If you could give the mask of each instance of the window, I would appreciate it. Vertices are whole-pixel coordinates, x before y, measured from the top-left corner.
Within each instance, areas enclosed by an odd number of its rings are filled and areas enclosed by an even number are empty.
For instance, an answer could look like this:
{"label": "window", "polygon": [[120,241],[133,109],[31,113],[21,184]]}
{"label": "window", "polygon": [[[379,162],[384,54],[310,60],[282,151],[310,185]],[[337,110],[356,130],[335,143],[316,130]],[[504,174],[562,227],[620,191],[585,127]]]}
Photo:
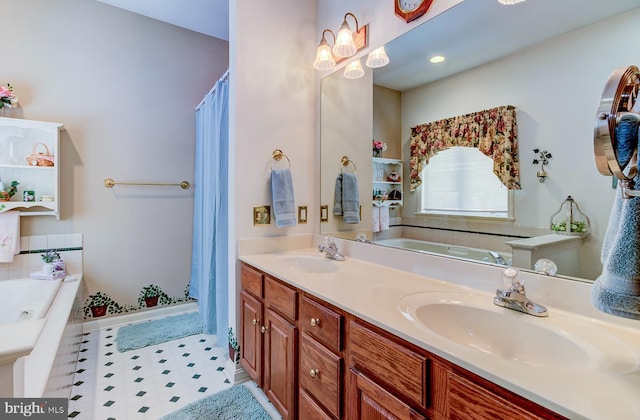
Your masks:
{"label": "window", "polygon": [[493,172],[493,163],[492,159],[482,154],[478,149],[470,147],[452,147],[433,156],[425,167],[421,176],[423,180],[422,188],[421,213],[499,218],[506,218],[510,216],[510,194],[508,190]]}

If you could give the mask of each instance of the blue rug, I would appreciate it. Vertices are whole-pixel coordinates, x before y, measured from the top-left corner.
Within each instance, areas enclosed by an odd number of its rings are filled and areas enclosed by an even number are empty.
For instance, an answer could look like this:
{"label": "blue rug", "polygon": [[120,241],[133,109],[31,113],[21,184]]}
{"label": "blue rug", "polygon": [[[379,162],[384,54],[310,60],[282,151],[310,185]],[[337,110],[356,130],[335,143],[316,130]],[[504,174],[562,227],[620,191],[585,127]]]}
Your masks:
{"label": "blue rug", "polygon": [[227,420],[271,420],[271,418],[264,409],[247,388],[243,385],[234,385],[232,387],[194,402],[180,409],[161,418],[161,420],[196,420],[204,419]]}
{"label": "blue rug", "polygon": [[123,352],[137,349],[192,335],[203,333],[203,327],[198,312],[192,312],[184,314],[129,325],[119,328],[116,339],[118,351]]}

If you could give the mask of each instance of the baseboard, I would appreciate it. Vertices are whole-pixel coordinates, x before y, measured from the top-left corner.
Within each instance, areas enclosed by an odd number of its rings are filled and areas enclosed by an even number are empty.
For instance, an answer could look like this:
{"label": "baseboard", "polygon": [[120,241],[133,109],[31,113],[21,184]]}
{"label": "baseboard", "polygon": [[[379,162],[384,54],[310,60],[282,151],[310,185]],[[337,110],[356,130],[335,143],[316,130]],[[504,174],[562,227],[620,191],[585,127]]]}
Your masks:
{"label": "baseboard", "polygon": [[248,373],[243,369],[239,363],[237,364],[232,361],[227,359],[224,370],[224,373],[228,380],[233,384],[238,384],[250,380]]}
{"label": "baseboard", "polygon": [[83,332],[89,332],[98,330],[104,328],[115,327],[134,322],[156,318],[174,314],[190,312],[199,310],[196,302],[190,302],[186,303],[159,307],[150,310],[140,311],[129,314],[121,315],[100,319],[83,322]]}

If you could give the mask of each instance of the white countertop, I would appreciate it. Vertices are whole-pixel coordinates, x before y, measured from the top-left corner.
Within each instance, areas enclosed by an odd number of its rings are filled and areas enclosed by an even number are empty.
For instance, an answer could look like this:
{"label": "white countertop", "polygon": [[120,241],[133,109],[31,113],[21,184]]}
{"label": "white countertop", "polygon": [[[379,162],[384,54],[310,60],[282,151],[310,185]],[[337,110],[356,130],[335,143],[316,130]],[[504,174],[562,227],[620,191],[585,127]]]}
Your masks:
{"label": "white countertop", "polygon": [[[330,273],[308,273],[282,261],[283,257],[300,255],[317,258],[325,258],[314,248],[308,248],[268,253],[256,253],[255,247],[241,247],[239,259],[322,299],[501,386],[569,418],[610,419],[640,418],[640,324],[610,321],[608,317],[590,316],[552,306],[558,299],[540,300],[528,293],[533,300],[548,307],[549,317],[538,318],[494,305],[489,288],[501,287],[499,275],[495,280],[496,284],[479,289],[473,280],[464,285],[469,269],[485,275],[481,266],[441,260],[430,255],[431,262],[442,261],[451,276],[451,266],[460,268],[461,282],[443,281],[427,276],[374,263],[348,256],[345,262],[327,260],[339,269]],[[592,360],[583,366],[555,366],[544,363],[531,365],[510,360],[450,341],[407,317],[399,307],[400,300],[408,295],[427,291],[443,291],[464,292],[486,297],[487,309],[503,312],[499,316],[520,318],[516,321],[546,326],[582,343]],[[510,334],[499,325],[495,325],[496,334]],[[539,291],[542,287],[534,282],[532,290]],[[561,289],[573,287],[561,284]],[[373,254],[381,251],[371,248]],[[548,296],[540,291],[539,296]]]}

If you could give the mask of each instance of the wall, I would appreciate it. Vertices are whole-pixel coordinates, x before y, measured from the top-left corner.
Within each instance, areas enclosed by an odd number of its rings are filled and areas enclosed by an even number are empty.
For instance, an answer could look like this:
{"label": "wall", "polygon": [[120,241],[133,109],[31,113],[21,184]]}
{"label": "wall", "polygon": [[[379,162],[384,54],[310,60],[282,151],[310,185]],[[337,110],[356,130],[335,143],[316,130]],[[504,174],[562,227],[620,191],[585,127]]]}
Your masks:
{"label": "wall", "polygon": [[194,161],[194,110],[202,98],[228,66],[228,43],[93,1],[77,0],[31,0],[27,2],[0,0],[0,6],[6,18],[3,23],[3,83],[11,82],[20,100],[21,108],[7,116],[63,123],[67,130],[61,138],[61,180],[62,216],[60,222],[51,217],[29,217],[22,220],[22,236],[82,233],[84,240],[84,277],[90,294],[101,289],[122,304],[137,305],[138,290],[150,283],[159,284],[170,296],[183,296],[190,274],[193,203],[193,192],[172,188],[127,187],[103,188],[104,178],[127,181],[168,182],[193,181]]}
{"label": "wall", "polygon": [[[594,163],[593,144],[594,117],[605,82],[614,69],[637,63],[635,39],[640,36],[640,28],[636,23],[640,18],[640,11],[636,10],[578,30],[510,56],[445,79],[402,93],[402,133],[410,133],[410,126],[502,105],[511,104],[517,107],[518,131],[522,191],[514,191],[516,221],[505,227],[512,233],[530,234],[539,229],[546,234],[550,218],[558,209],[567,196],[571,195],[591,221],[592,235],[583,241],[582,258],[582,277],[594,279],[601,271],[599,255],[615,191],[611,187],[611,177],[600,176]],[[544,183],[539,183],[536,174],[540,166],[532,164],[534,148],[546,149],[554,155],[545,170],[550,174]],[[403,223],[428,223],[413,219],[418,205],[418,194],[407,194],[403,211]],[[409,160],[409,136],[405,135],[403,147],[404,159]],[[466,229],[474,230],[477,226],[467,224]],[[443,227],[441,220],[437,226]]]}
{"label": "wall", "polygon": [[[314,87],[314,70],[312,65],[318,40],[314,22],[316,6],[315,0],[292,1],[288,0],[271,0],[267,2],[230,2],[230,94],[231,184],[229,190],[235,193],[230,199],[230,226],[234,226],[229,243],[230,255],[231,275],[229,291],[230,305],[230,326],[236,325],[237,284],[239,277],[236,239],[309,234],[316,230],[319,223],[319,198],[317,181],[319,146],[314,137],[316,91]],[[271,157],[274,149],[280,149],[290,158],[296,206],[308,205],[308,223],[280,229],[275,226],[273,215],[270,226],[253,226],[252,210],[254,206],[271,205],[270,183],[270,167],[282,167],[286,160],[276,163]]]}

